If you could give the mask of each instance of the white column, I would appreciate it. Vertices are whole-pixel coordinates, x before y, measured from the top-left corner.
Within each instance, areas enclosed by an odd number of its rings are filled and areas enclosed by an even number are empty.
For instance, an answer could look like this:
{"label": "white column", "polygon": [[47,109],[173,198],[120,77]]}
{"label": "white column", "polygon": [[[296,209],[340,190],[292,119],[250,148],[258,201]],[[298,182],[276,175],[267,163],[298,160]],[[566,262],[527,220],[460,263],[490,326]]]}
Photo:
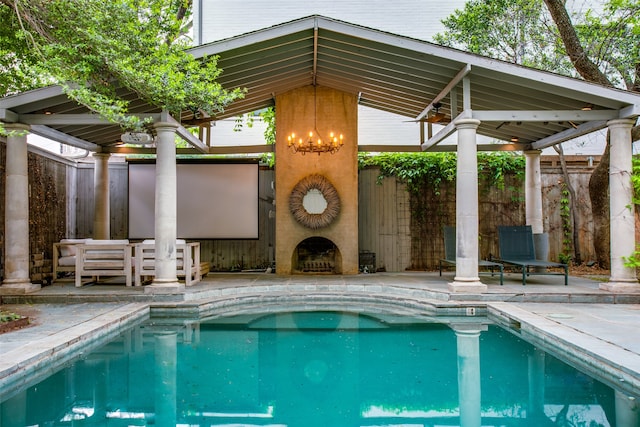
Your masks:
{"label": "white column", "polygon": [[30,126],[20,124],[5,124],[5,128],[8,133],[6,146],[5,191],[5,246],[4,279],[0,291],[4,292],[21,293],[32,292],[40,289],[40,285],[31,283],[29,271],[29,198],[27,134]]}
{"label": "white column", "polygon": [[110,153],[94,153],[94,202],[95,206],[93,228],[93,239],[110,239],[110,202],[109,204],[110,195],[108,162],[110,157]]}
{"label": "white column", "polygon": [[179,283],[176,274],[177,209],[176,156],[175,140],[177,125],[172,123],[160,122],[155,124],[157,135],[156,160],[155,215],[155,269],[156,275],[152,284],[145,287],[145,293],[171,293],[182,290],[184,286]]}
{"label": "white column", "polygon": [[156,374],[155,381],[155,425],[161,427],[175,427],[177,419],[177,334],[174,330],[173,331],[159,332],[155,334],[155,347],[154,351],[155,355]]}
{"label": "white column", "polygon": [[479,245],[478,240],[479,236],[478,213],[478,184],[476,131],[480,121],[473,119],[462,119],[455,122],[458,134],[457,160],[456,201],[456,274],[453,282],[448,284],[449,290],[453,292],[480,293],[487,291],[487,286],[481,283],[478,274]]}
{"label": "white column", "polygon": [[539,150],[524,151],[526,161],[525,170],[525,185],[526,217],[526,224],[531,226],[533,234],[539,234],[543,233],[543,219],[542,194],[540,157],[541,151]]}
{"label": "white column", "polygon": [[615,390],[615,402],[616,424],[620,426],[636,426],[640,425],[640,405],[635,398],[617,390]]}
{"label": "white column", "polygon": [[[531,226],[534,242],[536,258],[540,260],[547,261],[549,257],[549,238],[547,233],[544,233],[543,224],[542,189],[540,159],[541,150],[530,150],[524,152],[525,156],[525,196],[526,224]],[[546,271],[545,267],[537,267],[535,271],[542,272]]]}
{"label": "white column", "polygon": [[468,325],[452,325],[457,339],[458,395],[460,415],[460,425],[466,427],[481,427],[481,385],[480,358],[479,337],[482,330],[486,330],[487,326],[470,324]]}
{"label": "white column", "polygon": [[527,419],[534,421],[540,421],[545,419],[544,407],[545,401],[545,352],[536,347],[528,357],[528,385],[529,393],[528,400]]}
{"label": "white column", "polygon": [[634,207],[632,199],[633,190],[631,181],[632,163],[632,150],[631,129],[635,122],[634,120],[622,119],[608,122],[610,141],[610,167],[609,171],[610,213],[610,236],[611,276],[609,282],[600,284],[600,289],[616,292],[636,291],[640,289],[634,267],[624,267],[624,257],[629,257],[635,251],[635,226]]}

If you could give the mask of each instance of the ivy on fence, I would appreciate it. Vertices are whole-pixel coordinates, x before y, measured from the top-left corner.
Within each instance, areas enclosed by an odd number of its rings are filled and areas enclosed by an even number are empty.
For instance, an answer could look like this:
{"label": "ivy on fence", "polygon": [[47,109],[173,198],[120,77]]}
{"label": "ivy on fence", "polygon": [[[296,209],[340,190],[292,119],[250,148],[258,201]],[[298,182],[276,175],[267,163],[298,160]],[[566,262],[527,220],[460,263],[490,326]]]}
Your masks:
{"label": "ivy on fence", "polygon": [[[409,192],[415,194],[422,191],[425,182],[433,188],[435,194],[439,195],[443,183],[454,182],[456,177],[457,157],[455,153],[383,153],[375,155],[364,153],[359,153],[359,168],[370,166],[376,166],[380,168],[379,182],[384,178],[394,176],[406,184]],[[524,178],[525,159],[520,155],[509,152],[493,152],[491,153],[479,153],[477,158],[479,178],[485,179],[487,185],[501,189],[505,189],[505,175],[512,175],[520,179]]]}

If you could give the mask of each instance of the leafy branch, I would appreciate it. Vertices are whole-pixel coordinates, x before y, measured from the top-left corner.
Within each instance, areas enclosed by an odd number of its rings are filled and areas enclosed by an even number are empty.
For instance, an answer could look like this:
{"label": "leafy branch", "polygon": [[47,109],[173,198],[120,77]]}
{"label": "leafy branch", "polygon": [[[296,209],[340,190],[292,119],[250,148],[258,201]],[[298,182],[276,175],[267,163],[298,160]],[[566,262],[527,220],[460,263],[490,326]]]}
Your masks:
{"label": "leafy branch", "polygon": [[[238,88],[227,90],[217,82],[222,70],[217,67],[217,58],[213,56],[197,59],[187,52],[190,42],[184,33],[190,18],[191,1],[187,0],[85,0],[81,2],[70,2],[66,0],[0,0],[0,13],[4,24],[14,32],[0,30],[0,40],[3,48],[0,52],[0,65],[12,72],[0,80],[5,90],[24,89],[24,75],[44,75],[37,83],[60,84],[71,98],[94,112],[127,129],[142,129],[145,125],[144,120],[128,117],[132,93],[159,109],[168,111],[177,116],[184,110],[201,111],[211,115],[221,112],[228,104],[244,95],[244,89]],[[16,51],[14,57],[3,50]]]}

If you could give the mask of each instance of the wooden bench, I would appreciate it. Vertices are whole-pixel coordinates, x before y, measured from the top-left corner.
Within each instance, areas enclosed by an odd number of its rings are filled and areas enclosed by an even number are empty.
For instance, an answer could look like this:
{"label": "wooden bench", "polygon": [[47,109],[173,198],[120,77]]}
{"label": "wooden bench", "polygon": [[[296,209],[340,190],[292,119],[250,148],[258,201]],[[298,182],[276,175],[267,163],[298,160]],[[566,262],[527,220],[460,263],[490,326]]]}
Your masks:
{"label": "wooden bench", "polygon": [[76,247],[77,245],[86,243],[88,239],[62,239],[61,241],[53,244],[53,272],[52,283],[57,280],[60,273],[75,273],[76,263]]}
{"label": "wooden bench", "polygon": [[[190,286],[200,282],[202,275],[200,257],[200,242],[187,243],[183,240],[179,239],[176,243],[176,276],[180,278],[184,277],[185,282],[185,286]],[[144,279],[156,275],[155,268],[155,242],[152,240],[146,240],[141,243],[135,244],[135,261],[134,265],[135,277],[135,286],[141,286]]]}
{"label": "wooden bench", "polygon": [[125,280],[126,286],[132,286],[132,273],[133,245],[126,240],[89,240],[84,244],[76,245],[75,283],[76,288],[82,286],[82,277],[90,276],[96,282],[102,276],[124,276]]}

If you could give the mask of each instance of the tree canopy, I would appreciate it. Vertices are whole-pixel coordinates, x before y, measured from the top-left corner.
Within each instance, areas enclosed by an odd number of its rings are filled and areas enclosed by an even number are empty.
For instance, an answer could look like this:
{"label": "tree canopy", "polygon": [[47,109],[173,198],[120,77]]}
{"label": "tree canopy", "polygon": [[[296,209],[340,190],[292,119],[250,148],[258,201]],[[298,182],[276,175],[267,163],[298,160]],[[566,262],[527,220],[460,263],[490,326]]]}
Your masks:
{"label": "tree canopy", "polygon": [[588,8],[575,15],[568,14],[564,0],[470,0],[462,10],[457,10],[450,16],[443,20],[446,30],[433,38],[439,43],[503,60],[575,77],[579,76],[589,81],[636,91],[640,82],[640,4],[635,0],[605,0],[599,10]]}
{"label": "tree canopy", "polygon": [[127,129],[137,129],[143,126],[143,121],[128,115],[128,103],[124,95],[131,92],[158,108],[174,113],[188,109],[213,115],[244,94],[243,89],[226,90],[216,81],[221,72],[214,57],[195,59],[185,51],[191,45],[187,33],[191,20],[191,0],[75,0],[0,0],[0,18],[4,24],[0,28],[0,95],[7,95],[50,84],[60,84],[71,98],[95,112]]}

